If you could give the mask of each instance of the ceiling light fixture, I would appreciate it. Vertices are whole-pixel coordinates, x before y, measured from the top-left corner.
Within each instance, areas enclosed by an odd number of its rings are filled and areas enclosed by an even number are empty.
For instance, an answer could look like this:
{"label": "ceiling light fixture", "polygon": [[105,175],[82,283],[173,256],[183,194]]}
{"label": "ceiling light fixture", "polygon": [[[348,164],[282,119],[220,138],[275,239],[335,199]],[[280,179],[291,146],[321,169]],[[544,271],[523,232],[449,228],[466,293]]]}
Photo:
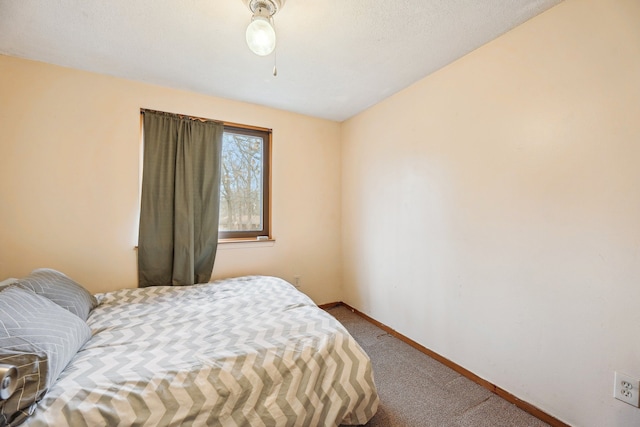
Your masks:
{"label": "ceiling light fixture", "polygon": [[251,21],[246,31],[246,41],[251,51],[258,55],[263,56],[268,55],[274,51],[276,44],[276,35],[273,24],[273,17],[284,4],[286,0],[243,0],[253,14]]}

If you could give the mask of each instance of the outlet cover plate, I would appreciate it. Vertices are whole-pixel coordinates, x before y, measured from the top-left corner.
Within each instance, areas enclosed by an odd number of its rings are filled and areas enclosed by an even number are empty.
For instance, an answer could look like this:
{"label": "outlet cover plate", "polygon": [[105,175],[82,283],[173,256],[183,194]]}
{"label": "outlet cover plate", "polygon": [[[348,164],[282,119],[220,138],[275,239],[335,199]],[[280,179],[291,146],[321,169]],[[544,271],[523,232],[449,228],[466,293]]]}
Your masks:
{"label": "outlet cover plate", "polygon": [[614,396],[615,398],[636,407],[640,407],[640,380],[626,374],[615,371]]}

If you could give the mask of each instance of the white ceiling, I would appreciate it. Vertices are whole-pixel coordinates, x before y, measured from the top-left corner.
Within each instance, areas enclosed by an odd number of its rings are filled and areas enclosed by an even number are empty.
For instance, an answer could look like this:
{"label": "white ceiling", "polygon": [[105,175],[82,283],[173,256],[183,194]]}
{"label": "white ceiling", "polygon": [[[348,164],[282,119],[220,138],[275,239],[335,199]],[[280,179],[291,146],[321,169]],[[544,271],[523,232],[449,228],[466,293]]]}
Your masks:
{"label": "white ceiling", "polygon": [[553,0],[289,0],[274,18],[278,39],[277,54],[278,77],[272,75],[274,56],[260,57],[250,52],[243,37],[251,15],[243,0],[0,0],[0,53],[79,69],[268,106],[340,122],[362,111],[560,2]]}

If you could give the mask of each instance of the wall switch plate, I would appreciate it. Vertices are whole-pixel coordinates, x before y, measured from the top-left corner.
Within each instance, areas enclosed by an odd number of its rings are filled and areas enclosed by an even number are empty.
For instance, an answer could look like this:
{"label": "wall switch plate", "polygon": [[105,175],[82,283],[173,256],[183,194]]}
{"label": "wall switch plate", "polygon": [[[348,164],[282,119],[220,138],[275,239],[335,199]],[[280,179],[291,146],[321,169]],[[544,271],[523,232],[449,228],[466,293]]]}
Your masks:
{"label": "wall switch plate", "polygon": [[640,407],[640,380],[637,379],[623,373],[615,372],[614,395],[615,398],[636,407]]}

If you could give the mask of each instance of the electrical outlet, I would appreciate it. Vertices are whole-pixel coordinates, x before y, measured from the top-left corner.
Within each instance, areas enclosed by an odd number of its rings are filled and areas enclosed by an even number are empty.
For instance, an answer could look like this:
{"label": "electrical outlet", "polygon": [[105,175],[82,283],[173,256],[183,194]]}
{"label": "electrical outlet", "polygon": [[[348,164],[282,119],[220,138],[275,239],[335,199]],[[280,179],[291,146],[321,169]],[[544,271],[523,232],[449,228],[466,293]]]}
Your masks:
{"label": "electrical outlet", "polygon": [[300,283],[301,281],[301,277],[299,275],[295,275],[297,276],[294,276],[294,283],[293,283],[296,288],[298,288],[302,285]]}
{"label": "electrical outlet", "polygon": [[615,372],[614,395],[615,398],[636,407],[640,407],[640,380],[634,378],[623,373]]}

